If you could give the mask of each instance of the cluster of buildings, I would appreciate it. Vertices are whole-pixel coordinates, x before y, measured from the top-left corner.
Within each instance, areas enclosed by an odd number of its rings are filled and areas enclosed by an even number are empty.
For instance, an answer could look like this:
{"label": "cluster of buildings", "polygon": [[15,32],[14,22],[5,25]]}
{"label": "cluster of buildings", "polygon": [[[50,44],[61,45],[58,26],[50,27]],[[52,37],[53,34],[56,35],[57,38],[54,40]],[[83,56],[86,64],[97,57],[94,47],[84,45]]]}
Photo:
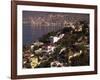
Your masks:
{"label": "cluster of buildings", "polygon": [[[28,46],[24,46],[23,53],[23,67],[26,68],[35,68],[52,67],[57,67],[74,66],[85,65],[89,65],[89,35],[85,34],[85,33],[89,33],[89,26],[87,26],[86,28],[85,23],[77,23],[76,25],[70,22],[71,23],[67,23],[67,24],[62,30],[57,32],[57,34],[52,36],[53,35],[49,36],[50,41],[49,43],[45,43],[40,41],[39,40],[34,42],[30,45]],[[74,34],[76,35],[76,39],[78,39],[72,44],[71,44],[72,45],[68,47],[64,46],[61,46],[61,45],[57,43],[61,41],[66,38],[65,37],[67,34],[68,40],[70,36],[74,35]],[[84,30],[85,30],[85,32],[83,35]],[[74,41],[74,38],[70,38],[73,39]],[[69,42],[70,43],[70,39]],[[81,36],[78,36],[79,35]],[[67,38],[66,39],[67,41]]]}

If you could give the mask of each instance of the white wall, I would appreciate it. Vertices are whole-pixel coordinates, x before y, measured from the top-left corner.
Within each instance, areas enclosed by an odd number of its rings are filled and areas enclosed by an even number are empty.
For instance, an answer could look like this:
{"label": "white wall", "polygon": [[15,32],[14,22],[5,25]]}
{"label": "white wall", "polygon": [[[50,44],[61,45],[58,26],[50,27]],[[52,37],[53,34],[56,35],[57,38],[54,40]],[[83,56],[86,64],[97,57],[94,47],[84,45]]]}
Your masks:
{"label": "white wall", "polygon": [[[11,16],[11,5],[10,0],[0,0],[0,80],[10,80],[10,72],[11,68],[10,70],[11,64],[10,60],[11,58],[11,50],[10,46],[11,42],[10,39],[11,41],[11,18],[10,20]],[[32,80],[100,80],[100,70],[100,68],[99,69],[98,72],[99,74],[97,75],[91,75],[77,76],[73,76],[61,77],[49,78],[29,79]],[[100,3],[99,5],[100,1],[100,0],[29,0],[32,1],[39,1],[50,2],[65,3],[71,3],[75,4],[73,3],[82,4],[87,4],[94,5],[98,5],[99,9],[98,14],[99,14],[98,17],[100,18]],[[98,59],[98,68],[99,66],[100,67],[100,62],[99,63],[100,59],[99,57]],[[100,46],[100,42],[98,42],[98,49]],[[100,32],[99,33],[100,27],[98,27],[98,35]],[[100,37],[99,36],[98,41],[100,41]],[[100,48],[98,51],[99,54],[100,50]],[[100,21],[100,19],[99,19],[98,21]],[[100,26],[100,24],[97,25]],[[97,55],[100,56],[100,54]]]}

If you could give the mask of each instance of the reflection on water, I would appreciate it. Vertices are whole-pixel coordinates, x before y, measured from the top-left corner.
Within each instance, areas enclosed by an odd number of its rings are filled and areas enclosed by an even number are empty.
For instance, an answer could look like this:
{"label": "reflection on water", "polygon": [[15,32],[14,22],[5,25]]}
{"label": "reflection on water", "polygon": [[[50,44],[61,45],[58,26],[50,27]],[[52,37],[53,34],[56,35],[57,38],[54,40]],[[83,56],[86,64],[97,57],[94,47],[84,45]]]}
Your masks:
{"label": "reflection on water", "polygon": [[32,42],[37,40],[42,36],[45,34],[47,34],[47,33],[52,31],[56,31],[64,27],[58,26],[57,27],[51,26],[52,27],[42,26],[32,27],[32,26],[28,24],[24,24],[23,27],[23,44],[28,44],[32,43]]}

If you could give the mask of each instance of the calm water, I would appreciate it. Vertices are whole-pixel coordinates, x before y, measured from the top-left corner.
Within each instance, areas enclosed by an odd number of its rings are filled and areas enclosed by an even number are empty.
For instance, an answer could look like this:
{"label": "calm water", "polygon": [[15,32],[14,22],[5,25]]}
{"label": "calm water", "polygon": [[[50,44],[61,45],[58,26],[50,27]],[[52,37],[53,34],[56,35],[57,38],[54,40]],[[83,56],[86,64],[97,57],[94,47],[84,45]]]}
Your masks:
{"label": "calm water", "polygon": [[26,44],[30,44],[34,41],[38,40],[39,38],[45,34],[47,34],[47,33],[52,31],[56,31],[62,28],[62,27],[59,26],[58,28],[58,26],[54,27],[55,26],[47,27],[46,26],[40,27],[32,27],[32,26],[28,24],[26,25],[27,24],[23,25],[23,44],[25,45]]}

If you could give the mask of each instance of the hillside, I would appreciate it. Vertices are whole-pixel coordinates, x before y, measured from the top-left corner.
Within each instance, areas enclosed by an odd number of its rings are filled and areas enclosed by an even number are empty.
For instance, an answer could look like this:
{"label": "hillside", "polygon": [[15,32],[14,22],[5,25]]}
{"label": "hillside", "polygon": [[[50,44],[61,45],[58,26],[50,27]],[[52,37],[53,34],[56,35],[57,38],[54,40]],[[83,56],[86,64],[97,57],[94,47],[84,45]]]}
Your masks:
{"label": "hillside", "polygon": [[[82,66],[89,65],[89,27],[87,23],[81,21],[76,25],[74,26],[76,27],[73,27],[69,25],[68,27],[64,27],[64,28],[59,30],[55,32],[49,32],[49,33],[44,35],[40,38],[38,42],[34,42],[33,45],[33,46],[35,46],[30,49],[28,50],[30,50],[30,54],[33,55],[33,56],[28,59],[32,59],[32,58],[34,59],[30,61],[32,62],[28,62],[30,63],[30,67],[34,67],[32,68],[38,67],[42,68],[43,67],[53,67],[70,66]],[[35,62],[34,58],[38,59]],[[34,63],[36,64],[32,66],[33,63]],[[25,65],[23,66],[27,68]],[[32,46],[31,44],[30,46]],[[36,45],[37,44],[39,45]]]}

